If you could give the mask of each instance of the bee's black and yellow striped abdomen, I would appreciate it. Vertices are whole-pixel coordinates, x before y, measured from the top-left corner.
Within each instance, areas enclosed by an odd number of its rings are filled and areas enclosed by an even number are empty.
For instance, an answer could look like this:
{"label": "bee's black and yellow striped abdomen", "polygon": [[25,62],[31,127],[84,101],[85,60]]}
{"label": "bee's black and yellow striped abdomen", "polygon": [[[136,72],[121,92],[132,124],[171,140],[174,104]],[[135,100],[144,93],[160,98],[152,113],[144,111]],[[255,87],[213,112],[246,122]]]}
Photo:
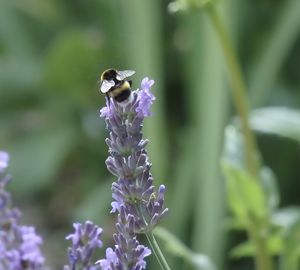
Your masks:
{"label": "bee's black and yellow striped abdomen", "polygon": [[121,85],[117,85],[117,86],[112,88],[108,93],[109,96],[113,98],[118,102],[120,102],[124,101],[130,96],[131,90],[130,91],[131,86],[131,82],[129,81],[123,81]]}

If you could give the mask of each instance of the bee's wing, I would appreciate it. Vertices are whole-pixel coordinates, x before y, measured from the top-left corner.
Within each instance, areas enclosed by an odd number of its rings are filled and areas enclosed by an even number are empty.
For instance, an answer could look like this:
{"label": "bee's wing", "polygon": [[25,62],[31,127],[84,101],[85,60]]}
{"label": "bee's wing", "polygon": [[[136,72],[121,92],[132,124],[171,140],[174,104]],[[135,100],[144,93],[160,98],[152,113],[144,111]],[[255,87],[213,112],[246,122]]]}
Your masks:
{"label": "bee's wing", "polygon": [[112,87],[116,84],[115,83],[113,80],[107,81],[109,80],[104,80],[101,82],[100,89],[102,93],[107,93],[111,88]]}
{"label": "bee's wing", "polygon": [[133,75],[134,73],[135,75],[135,71],[131,70],[126,70],[122,71],[117,71],[117,73],[116,78],[120,81],[124,80],[124,79]]}

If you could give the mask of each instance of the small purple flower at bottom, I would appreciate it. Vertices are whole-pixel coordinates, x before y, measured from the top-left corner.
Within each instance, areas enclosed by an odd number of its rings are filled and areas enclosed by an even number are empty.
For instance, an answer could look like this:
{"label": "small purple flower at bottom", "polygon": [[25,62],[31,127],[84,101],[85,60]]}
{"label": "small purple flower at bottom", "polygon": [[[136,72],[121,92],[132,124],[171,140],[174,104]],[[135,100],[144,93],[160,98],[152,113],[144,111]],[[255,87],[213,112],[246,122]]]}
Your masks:
{"label": "small purple flower at bottom", "polygon": [[[9,242],[11,243],[6,245],[6,250],[4,253],[5,264],[7,265],[7,269],[16,270],[21,270],[25,269],[36,270],[44,269],[43,265],[44,263],[44,258],[39,247],[42,243],[42,239],[35,233],[35,229],[32,227],[24,226],[19,227],[14,227],[14,234],[11,234],[11,237],[15,239]],[[9,248],[10,245],[12,246]]]}
{"label": "small purple flower at bottom", "polygon": [[[126,269],[123,265],[119,260],[119,258],[116,252],[114,252],[112,248],[107,248],[106,251],[106,259],[102,259],[97,262],[100,266],[102,270],[121,270]],[[150,255],[151,255],[151,250],[141,245],[138,245],[135,251],[137,255],[136,254],[137,259],[136,263],[129,268],[127,269],[134,270],[141,270],[146,268],[146,263],[144,259],[146,257]],[[115,247],[118,248],[118,246]]]}
{"label": "small purple flower at bottom", "polygon": [[[44,257],[41,251],[40,247],[42,243],[42,238],[36,234],[34,226],[20,226],[21,213],[17,208],[13,208],[11,196],[6,190],[6,186],[9,182],[11,178],[5,176],[0,179],[0,269],[11,270],[40,270],[45,269],[44,264]],[[9,156],[6,152],[0,151],[0,174],[8,166]]]}
{"label": "small purple flower at bottom", "polygon": [[102,233],[102,229],[96,225],[95,225],[90,221],[86,221],[83,225],[80,223],[74,223],[73,226],[76,231],[65,238],[72,241],[72,247],[68,249],[69,259],[69,265],[64,266],[64,270],[70,269],[91,270],[97,269],[92,260],[92,257],[96,249],[101,248],[102,246],[102,241],[99,239]]}
{"label": "small purple flower at bottom", "polygon": [[117,233],[114,234],[115,247],[114,250],[109,247],[106,251],[106,258],[98,261],[97,263],[99,264],[102,270],[116,270],[131,269],[137,270],[146,268],[146,263],[145,258],[151,254],[151,250],[144,246],[140,244],[134,231],[134,221],[135,217],[129,213],[126,212],[126,208],[122,205],[120,211],[118,215],[118,221],[116,224]]}
{"label": "small purple flower at bottom", "polygon": [[21,227],[20,228],[20,234],[22,237],[22,242],[20,246],[20,249],[22,260],[25,261],[29,262],[29,266],[31,264],[42,265],[44,262],[44,258],[39,247],[42,243],[43,242],[41,237],[36,234],[35,229],[34,227],[30,226],[23,226]]}

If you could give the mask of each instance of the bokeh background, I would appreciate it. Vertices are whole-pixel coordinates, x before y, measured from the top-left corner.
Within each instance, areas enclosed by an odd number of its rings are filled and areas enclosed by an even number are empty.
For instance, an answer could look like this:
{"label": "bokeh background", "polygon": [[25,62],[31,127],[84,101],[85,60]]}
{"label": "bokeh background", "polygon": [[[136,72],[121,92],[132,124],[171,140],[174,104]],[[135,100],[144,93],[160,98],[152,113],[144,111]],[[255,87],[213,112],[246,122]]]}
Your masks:
{"label": "bokeh background", "polygon": [[[106,169],[104,164],[107,154],[105,122],[99,116],[99,110],[104,104],[105,100],[98,90],[99,75],[105,69],[111,67],[136,70],[133,87],[138,89],[141,78],[147,76],[156,80],[153,91],[157,98],[153,110],[153,116],[145,121],[145,135],[151,142],[148,148],[153,166],[152,170],[157,185],[163,182],[167,187],[167,202],[170,212],[162,225],[195,251],[209,255],[220,269],[253,269],[252,259],[232,260],[228,254],[231,248],[245,239],[245,234],[229,232],[226,228],[226,216],[225,187],[220,168],[220,161],[224,139],[224,129],[234,115],[225,64],[217,37],[203,9],[173,15],[168,12],[169,1],[147,0],[84,0],[0,0],[0,148],[11,153],[10,173],[14,176],[10,187],[16,204],[24,213],[24,223],[35,225],[44,238],[44,250],[47,256],[47,263],[54,269],[60,269],[67,260],[65,235],[72,230],[72,222],[90,219],[105,229],[104,239],[106,246],[112,245],[111,235],[114,229],[114,215],[109,214],[111,197],[110,188],[113,178]],[[290,114],[284,116],[283,125],[276,126],[285,136],[275,136],[256,128],[259,147],[264,161],[276,174],[281,197],[280,206],[300,205],[299,156],[300,127],[298,111],[300,107],[300,2],[296,0],[219,0],[218,4],[227,28],[236,48],[245,75],[251,108],[281,106],[293,109],[293,122],[289,124]],[[174,269],[193,269],[181,260],[168,256]],[[278,110],[269,114],[270,121],[278,119]],[[152,260],[149,269],[158,269],[156,262]]]}

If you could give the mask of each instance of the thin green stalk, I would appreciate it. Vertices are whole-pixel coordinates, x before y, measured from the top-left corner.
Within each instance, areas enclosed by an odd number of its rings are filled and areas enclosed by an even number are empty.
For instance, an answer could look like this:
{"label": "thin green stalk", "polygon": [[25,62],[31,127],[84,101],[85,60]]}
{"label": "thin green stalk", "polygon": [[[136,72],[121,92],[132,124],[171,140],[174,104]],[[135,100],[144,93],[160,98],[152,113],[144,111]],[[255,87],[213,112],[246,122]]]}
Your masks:
{"label": "thin green stalk", "polygon": [[158,261],[158,262],[163,270],[169,270],[171,269],[168,264],[154,236],[152,232],[148,233],[145,233],[145,234],[153,252],[155,255]]}
{"label": "thin green stalk", "polygon": [[[161,251],[159,246],[152,232],[146,232],[145,234],[149,243],[151,247],[151,249],[155,256],[159,264],[163,270],[171,270],[162,252]],[[143,211],[141,207],[141,205],[137,205],[136,208],[140,216],[143,220],[145,224],[148,224],[144,216]]]}
{"label": "thin green stalk", "polygon": [[242,130],[245,140],[245,155],[246,165],[248,170],[254,177],[258,176],[259,167],[257,157],[257,150],[255,138],[253,134],[250,129],[248,118],[248,106],[246,92],[246,88],[238,61],[234,50],[229,37],[222,21],[215,6],[212,4],[207,4],[207,11],[210,19],[214,27],[224,54],[224,56],[228,66],[228,73],[231,85],[232,94],[235,107],[239,116],[241,120]]}
{"label": "thin green stalk", "polygon": [[256,260],[255,261],[256,269],[259,270],[272,270],[273,268],[273,263],[271,258],[268,252],[266,237],[262,235],[261,230],[257,225],[258,224],[253,224],[252,228],[248,228],[248,233],[255,247],[256,252],[255,255]]}
{"label": "thin green stalk", "polygon": [[[246,86],[244,82],[241,70],[234,50],[227,32],[215,6],[210,3],[207,7],[208,14],[218,36],[228,67],[228,73],[232,89],[233,99],[237,112],[241,120],[243,135],[244,133],[245,145],[245,153],[246,165],[249,173],[255,177],[259,176],[259,164],[257,158],[257,152],[258,154],[255,137],[250,128],[248,120],[248,106],[246,92]],[[272,259],[268,252],[266,238],[261,233],[261,226],[253,219],[253,224],[248,230],[248,234],[252,242],[254,243],[256,252],[255,261],[257,270],[273,270]]]}

